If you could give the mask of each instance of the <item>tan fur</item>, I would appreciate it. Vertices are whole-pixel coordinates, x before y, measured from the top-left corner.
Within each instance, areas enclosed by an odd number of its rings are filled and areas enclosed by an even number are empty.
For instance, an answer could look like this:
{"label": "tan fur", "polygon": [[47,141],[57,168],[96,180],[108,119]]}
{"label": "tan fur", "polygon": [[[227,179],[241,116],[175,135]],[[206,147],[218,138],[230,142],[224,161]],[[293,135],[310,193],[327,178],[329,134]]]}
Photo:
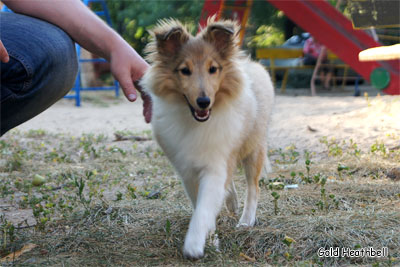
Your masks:
{"label": "tan fur", "polygon": [[[238,203],[233,178],[238,162],[241,162],[245,170],[248,187],[245,205],[238,226],[253,226],[255,222],[257,202],[259,192],[258,183],[263,167],[267,160],[266,154],[267,146],[266,140],[268,121],[273,103],[273,86],[268,74],[262,66],[245,57],[238,47],[238,25],[231,21],[215,21],[211,18],[208,25],[197,36],[192,36],[180,22],[173,20],[162,20],[152,31],[153,40],[147,47],[148,59],[153,64],[141,83],[146,91],[152,95],[154,105],[152,123],[155,138],[181,177],[187,194],[192,203],[194,211],[185,240],[184,255],[189,258],[198,258],[203,256],[206,235],[215,231],[215,219],[225,199],[228,210],[236,214],[238,210]],[[210,105],[204,108],[197,101],[205,96],[210,99]],[[207,112],[206,120],[199,120],[199,114],[203,112]]]}

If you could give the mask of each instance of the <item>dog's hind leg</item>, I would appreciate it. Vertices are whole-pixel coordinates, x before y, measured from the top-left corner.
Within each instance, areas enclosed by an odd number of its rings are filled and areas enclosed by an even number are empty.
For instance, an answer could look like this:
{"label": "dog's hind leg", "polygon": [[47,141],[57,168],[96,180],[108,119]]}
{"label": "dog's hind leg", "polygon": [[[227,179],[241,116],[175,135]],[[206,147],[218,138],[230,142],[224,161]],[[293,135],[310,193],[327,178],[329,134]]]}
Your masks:
{"label": "dog's hind leg", "polygon": [[238,224],[237,227],[244,226],[254,226],[256,218],[256,211],[258,199],[259,191],[259,187],[258,183],[265,161],[265,153],[264,148],[259,148],[261,149],[256,150],[246,158],[243,161],[244,168],[245,170],[248,188],[247,189],[247,198],[246,198],[243,212]]}
{"label": "dog's hind leg", "polygon": [[237,154],[233,153],[232,152],[231,156],[228,161],[227,176],[226,182],[225,184],[226,194],[225,203],[228,210],[230,212],[235,215],[238,215],[238,205],[237,194],[235,186],[233,179],[233,175],[236,169],[237,159]]}
{"label": "dog's hind leg", "polygon": [[226,188],[226,193],[227,195],[225,201],[228,211],[235,215],[239,214],[238,213],[238,203],[236,190],[235,185],[233,179],[231,179],[231,181]]}

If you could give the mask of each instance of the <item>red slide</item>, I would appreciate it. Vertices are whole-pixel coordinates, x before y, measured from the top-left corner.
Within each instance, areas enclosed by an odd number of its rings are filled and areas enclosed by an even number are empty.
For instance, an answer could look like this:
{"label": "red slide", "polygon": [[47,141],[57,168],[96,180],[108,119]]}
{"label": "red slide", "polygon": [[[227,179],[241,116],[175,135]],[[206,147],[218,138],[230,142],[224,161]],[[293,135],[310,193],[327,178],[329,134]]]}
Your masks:
{"label": "red slide", "polygon": [[[368,81],[388,94],[396,94],[400,95],[400,60],[382,61],[360,62],[358,59],[359,52],[368,48],[383,46],[363,31],[354,29],[350,20],[345,17],[330,4],[326,1],[322,0],[266,0],[274,6],[284,12],[286,16],[312,35],[346,63],[350,66]],[[247,16],[243,16],[242,7],[251,4],[252,0],[205,0],[200,21],[200,25],[205,26],[207,17],[215,15],[219,18],[225,7],[225,2],[229,3],[235,18],[245,24],[242,20],[247,20]]]}
{"label": "red slide", "polygon": [[326,1],[320,0],[293,0],[289,1],[281,0],[266,0],[285,13],[285,15],[302,28],[307,31],[335,54],[343,61],[349,65],[362,76],[369,81],[376,79],[385,93],[394,95],[400,93],[400,60],[361,62],[358,59],[359,52],[368,48],[383,46],[363,31],[354,29],[350,20],[345,17],[330,4]]}

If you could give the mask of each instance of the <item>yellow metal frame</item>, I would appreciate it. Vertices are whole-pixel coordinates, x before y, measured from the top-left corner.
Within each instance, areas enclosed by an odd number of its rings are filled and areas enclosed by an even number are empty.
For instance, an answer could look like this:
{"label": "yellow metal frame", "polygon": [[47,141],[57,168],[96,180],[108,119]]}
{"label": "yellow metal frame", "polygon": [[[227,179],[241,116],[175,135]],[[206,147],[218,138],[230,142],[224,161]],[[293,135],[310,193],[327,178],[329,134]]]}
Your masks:
{"label": "yellow metal frame", "polygon": [[[265,68],[270,70],[271,74],[271,78],[275,86],[276,82],[275,75],[277,70],[284,70],[284,74],[281,87],[280,89],[283,94],[285,92],[290,69],[314,69],[314,66],[302,65],[304,66],[275,66],[275,59],[286,59],[299,58],[304,56],[302,49],[273,48],[261,48],[256,50],[256,59],[270,59],[270,66]],[[333,66],[336,68],[343,68],[344,71],[342,79],[342,87],[344,87],[346,83],[349,65],[345,64],[323,64],[320,66]],[[328,60],[334,60],[339,58],[336,55],[328,51]],[[336,77],[333,77],[333,82],[336,87]]]}

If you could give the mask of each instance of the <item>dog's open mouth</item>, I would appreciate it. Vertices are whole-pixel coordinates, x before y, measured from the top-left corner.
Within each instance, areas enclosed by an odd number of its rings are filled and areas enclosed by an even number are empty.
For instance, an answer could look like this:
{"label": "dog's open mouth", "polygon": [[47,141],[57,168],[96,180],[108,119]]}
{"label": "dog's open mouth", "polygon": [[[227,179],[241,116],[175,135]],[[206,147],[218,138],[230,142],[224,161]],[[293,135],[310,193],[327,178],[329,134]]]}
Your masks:
{"label": "dog's open mouth", "polygon": [[195,110],[193,111],[192,112],[192,113],[194,117],[197,121],[203,122],[209,119],[210,115],[210,110]]}
{"label": "dog's open mouth", "polygon": [[208,120],[210,116],[211,110],[212,109],[201,110],[195,109],[190,103],[185,95],[184,96],[187,102],[191,112],[195,120],[199,121],[200,122],[204,122]]}

